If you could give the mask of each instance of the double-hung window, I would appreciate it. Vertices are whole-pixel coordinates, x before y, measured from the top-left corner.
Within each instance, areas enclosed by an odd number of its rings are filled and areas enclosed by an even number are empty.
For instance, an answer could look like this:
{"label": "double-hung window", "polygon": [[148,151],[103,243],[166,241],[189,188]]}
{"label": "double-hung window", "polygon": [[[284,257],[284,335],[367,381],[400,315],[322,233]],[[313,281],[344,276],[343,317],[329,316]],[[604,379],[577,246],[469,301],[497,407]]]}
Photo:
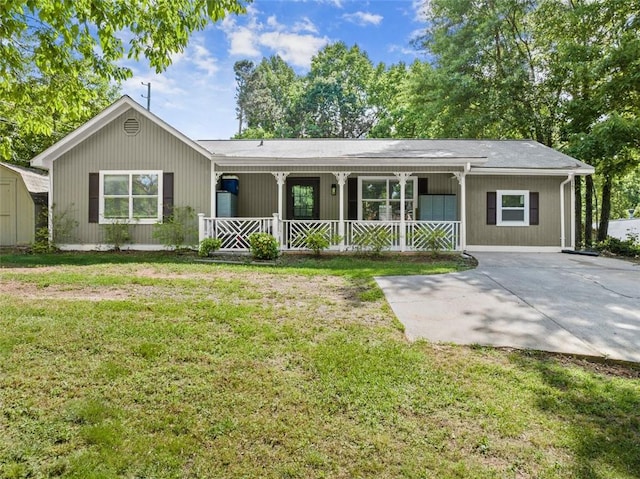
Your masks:
{"label": "double-hung window", "polygon": [[523,190],[500,190],[496,192],[497,194],[497,225],[502,226],[529,226],[529,191]]}
{"label": "double-hung window", "polygon": [[126,222],[135,222],[145,224],[156,223],[162,219],[162,171],[100,171],[100,223],[109,223],[121,221]]}
{"label": "double-hung window", "polygon": [[[388,221],[401,219],[401,189],[399,181],[396,177],[361,177],[359,180],[359,205],[358,218],[364,220],[373,220]],[[417,190],[417,178],[409,178],[405,184],[405,216],[407,220],[413,218],[416,198],[415,193]]]}

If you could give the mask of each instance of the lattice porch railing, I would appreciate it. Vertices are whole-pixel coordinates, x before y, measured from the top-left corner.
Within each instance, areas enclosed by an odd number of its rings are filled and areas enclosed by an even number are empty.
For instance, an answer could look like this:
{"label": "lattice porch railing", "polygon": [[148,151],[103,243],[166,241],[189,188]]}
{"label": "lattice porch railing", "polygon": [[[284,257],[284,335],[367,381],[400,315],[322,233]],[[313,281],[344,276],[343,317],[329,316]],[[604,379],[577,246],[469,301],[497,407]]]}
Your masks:
{"label": "lattice porch railing", "polygon": [[372,245],[383,244],[382,249],[416,251],[429,249],[429,241],[436,241],[439,250],[450,251],[460,250],[460,221],[407,221],[403,223],[398,221],[366,221],[348,220],[344,222],[342,232],[339,220],[279,220],[275,218],[200,218],[200,239],[209,238],[219,238],[222,242],[221,251],[249,251],[248,237],[253,233],[269,233],[277,237],[283,251],[306,249],[306,237],[311,232],[316,232],[325,236],[329,242],[331,250],[360,250],[371,249]]}

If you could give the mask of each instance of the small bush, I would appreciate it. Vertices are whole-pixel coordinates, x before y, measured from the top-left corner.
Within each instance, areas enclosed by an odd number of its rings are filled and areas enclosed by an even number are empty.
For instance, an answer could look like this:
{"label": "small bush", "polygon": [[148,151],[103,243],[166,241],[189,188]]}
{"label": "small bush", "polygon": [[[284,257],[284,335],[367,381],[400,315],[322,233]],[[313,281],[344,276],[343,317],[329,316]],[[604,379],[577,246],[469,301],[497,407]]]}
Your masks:
{"label": "small bush", "polygon": [[153,231],[153,238],[159,240],[165,246],[173,248],[177,250],[197,244],[197,224],[195,211],[189,206],[184,207],[174,207],[171,214],[160,223],[155,223]]}
{"label": "small bush", "polygon": [[311,229],[304,235],[304,244],[306,248],[312,250],[315,255],[320,255],[321,251],[328,249],[333,244],[339,243],[342,239],[342,237],[338,235],[329,236],[329,232],[323,231],[316,229]]}
{"label": "small bush", "polygon": [[416,233],[415,244],[420,245],[422,250],[430,251],[435,256],[443,249],[442,246],[443,240],[447,239],[447,232],[443,229],[439,228],[435,228],[431,230],[423,229]]}
{"label": "small bush", "polygon": [[198,255],[202,257],[208,257],[212,253],[220,249],[222,243],[221,239],[217,238],[204,238],[200,243]]}
{"label": "small bush", "polygon": [[[75,217],[75,211],[72,204],[62,211],[58,211],[56,204],[53,204],[51,208],[51,224],[53,229],[52,240],[49,237],[49,226],[42,226],[38,228],[35,233],[35,242],[32,244],[31,251],[36,254],[53,252],[57,250],[57,244],[61,243],[70,242],[75,239],[75,231],[79,224]],[[48,209],[43,208],[39,224],[48,225]]]}
{"label": "small bush", "polygon": [[121,247],[131,239],[130,230],[130,226],[127,222],[121,221],[116,221],[112,223],[101,225],[104,232],[105,242],[110,245],[112,245],[115,251],[120,251]]}
{"label": "small bush", "polygon": [[385,229],[371,229],[367,231],[355,234],[353,240],[355,249],[359,252],[376,256],[380,255],[382,251],[390,249],[396,237],[391,232]]}
{"label": "small bush", "polygon": [[264,260],[273,260],[277,258],[279,254],[279,244],[275,237],[267,233],[254,233],[249,236],[250,252],[255,259]]}
{"label": "small bush", "polygon": [[629,233],[626,240],[621,240],[617,238],[609,236],[603,241],[596,244],[596,249],[599,251],[604,251],[616,255],[633,257],[636,256],[640,256],[640,243],[638,239],[638,235]]}

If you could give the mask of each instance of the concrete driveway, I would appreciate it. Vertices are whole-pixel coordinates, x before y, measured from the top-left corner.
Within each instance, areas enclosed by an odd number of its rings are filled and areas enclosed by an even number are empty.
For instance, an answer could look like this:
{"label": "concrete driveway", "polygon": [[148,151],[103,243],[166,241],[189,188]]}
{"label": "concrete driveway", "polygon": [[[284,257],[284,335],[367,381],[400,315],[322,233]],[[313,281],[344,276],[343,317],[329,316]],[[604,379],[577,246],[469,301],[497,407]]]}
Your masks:
{"label": "concrete driveway", "polygon": [[443,275],[382,277],[376,278],[395,314],[406,327],[406,335],[411,341],[422,337],[431,341],[509,347],[605,357],[622,360],[640,362],[640,265],[615,259],[555,253],[524,254],[516,253],[474,253],[480,265],[475,270]]}

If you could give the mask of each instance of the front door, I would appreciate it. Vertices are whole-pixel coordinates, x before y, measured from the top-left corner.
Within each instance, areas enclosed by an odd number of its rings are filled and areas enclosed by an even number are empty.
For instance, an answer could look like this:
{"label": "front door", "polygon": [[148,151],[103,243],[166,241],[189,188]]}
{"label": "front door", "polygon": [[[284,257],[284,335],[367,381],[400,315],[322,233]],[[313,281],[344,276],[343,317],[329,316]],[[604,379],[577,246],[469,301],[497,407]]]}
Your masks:
{"label": "front door", "polygon": [[289,178],[287,181],[287,219],[298,220],[315,220],[319,219],[319,198],[320,182],[319,178]]}

